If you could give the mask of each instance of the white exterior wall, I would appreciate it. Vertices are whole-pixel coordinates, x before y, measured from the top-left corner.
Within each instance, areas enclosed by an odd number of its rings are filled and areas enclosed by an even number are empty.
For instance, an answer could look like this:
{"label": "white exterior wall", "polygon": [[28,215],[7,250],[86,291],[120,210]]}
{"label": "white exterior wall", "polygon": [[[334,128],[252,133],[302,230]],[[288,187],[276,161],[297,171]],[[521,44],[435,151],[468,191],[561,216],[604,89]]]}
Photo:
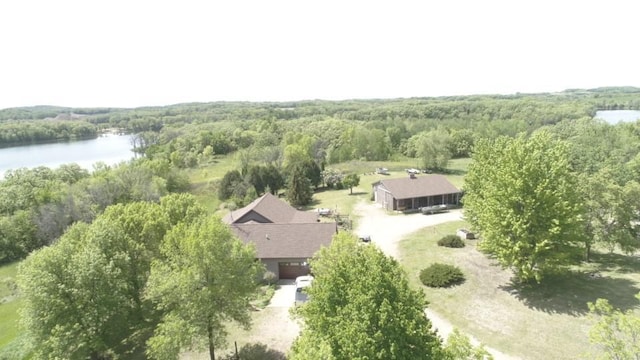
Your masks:
{"label": "white exterior wall", "polygon": [[375,202],[379,204],[384,208],[390,211],[393,210],[394,204],[394,200],[391,194],[381,183],[378,183],[373,186],[373,189]]}

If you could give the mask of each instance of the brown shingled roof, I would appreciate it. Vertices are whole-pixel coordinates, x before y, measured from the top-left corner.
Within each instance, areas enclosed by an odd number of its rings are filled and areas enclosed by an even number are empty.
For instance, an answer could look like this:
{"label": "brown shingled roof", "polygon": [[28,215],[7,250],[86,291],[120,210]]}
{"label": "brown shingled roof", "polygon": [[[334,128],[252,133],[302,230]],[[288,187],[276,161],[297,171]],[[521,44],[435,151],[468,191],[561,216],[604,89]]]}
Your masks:
{"label": "brown shingled roof", "polygon": [[263,217],[272,223],[313,223],[318,221],[318,214],[313,212],[308,212],[300,211],[291,206],[270,193],[266,193],[246,206],[240,209],[234,211],[224,217],[223,221],[228,224],[235,223],[242,223],[244,217],[251,212],[255,212]]}
{"label": "brown shingled roof", "polygon": [[458,193],[461,192],[442,175],[427,175],[425,176],[417,176],[414,178],[409,178],[387,179],[379,181],[392,195],[396,199],[407,199],[430,196]]}
{"label": "brown shingled roof", "polygon": [[257,257],[261,259],[270,258],[310,258],[323,246],[328,246],[331,242],[333,236],[337,231],[336,223],[313,223],[279,224],[266,223],[254,224],[245,223],[243,224],[234,224],[230,227],[238,237],[245,243],[253,243],[257,251]]}

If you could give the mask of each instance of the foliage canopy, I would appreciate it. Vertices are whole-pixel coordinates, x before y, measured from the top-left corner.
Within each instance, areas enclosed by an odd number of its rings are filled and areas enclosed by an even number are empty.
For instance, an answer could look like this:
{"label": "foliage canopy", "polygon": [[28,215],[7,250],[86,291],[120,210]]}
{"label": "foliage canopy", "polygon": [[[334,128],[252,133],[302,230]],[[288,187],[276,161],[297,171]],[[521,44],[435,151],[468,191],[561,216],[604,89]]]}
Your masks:
{"label": "foliage canopy", "polygon": [[549,133],[542,131],[528,137],[521,135],[515,138],[501,137],[495,140],[481,140],[476,145],[464,186],[465,196],[463,200],[466,216],[475,228],[483,234],[483,240],[478,244],[482,249],[494,255],[502,265],[513,269],[517,277],[523,281],[535,280],[540,281],[545,273],[571,261],[572,247],[581,240],[583,210],[577,188],[575,175],[570,169],[566,144],[552,139]]}
{"label": "foliage canopy", "polygon": [[313,358],[342,359],[433,359],[442,355],[440,339],[431,328],[431,324],[424,314],[425,299],[422,293],[410,289],[405,274],[395,260],[386,256],[374,246],[359,245],[355,237],[347,233],[338,233],[329,247],[321,249],[311,262],[311,267],[316,279],[308,291],[310,299],[299,311],[304,321],[303,331],[292,347],[291,359],[309,359]]}

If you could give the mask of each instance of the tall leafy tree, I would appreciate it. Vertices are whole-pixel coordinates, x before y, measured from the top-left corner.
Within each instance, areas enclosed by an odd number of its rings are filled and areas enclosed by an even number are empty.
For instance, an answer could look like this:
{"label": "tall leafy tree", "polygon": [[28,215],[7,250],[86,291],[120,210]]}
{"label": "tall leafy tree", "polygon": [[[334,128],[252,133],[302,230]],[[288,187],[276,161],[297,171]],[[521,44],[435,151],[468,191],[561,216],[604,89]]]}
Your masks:
{"label": "tall leafy tree", "polygon": [[311,201],[313,193],[310,180],[306,176],[304,167],[298,166],[293,168],[289,177],[286,195],[287,199],[291,204],[296,206],[301,205],[306,205]]}
{"label": "tall leafy tree", "polygon": [[428,132],[422,132],[411,137],[409,140],[407,155],[417,157],[421,160],[422,165],[425,169],[438,170],[445,169],[452,156],[451,149],[451,137],[445,130],[433,130]]}
{"label": "tall leafy tree", "polygon": [[246,327],[250,325],[249,306],[249,298],[256,291],[258,274],[263,270],[259,262],[255,262],[256,254],[253,247],[244,245],[218,217],[200,217],[196,222],[179,224],[168,234],[161,247],[162,258],[153,263],[146,296],[156,302],[158,309],[164,312],[161,322],[148,342],[149,346],[148,353],[151,357],[158,359],[177,359],[179,351],[186,347],[204,345],[209,351],[211,359],[215,359],[215,348],[224,343],[226,335],[225,324],[229,321],[236,321]]}
{"label": "tall leafy tree", "polygon": [[422,293],[410,289],[404,272],[395,260],[386,256],[374,246],[359,246],[355,237],[347,232],[336,235],[330,246],[321,249],[311,262],[311,268],[316,278],[308,291],[311,299],[298,311],[304,320],[303,330],[293,346],[290,358],[295,360],[316,358],[331,359],[436,359],[444,357],[440,339],[431,328],[431,324],[424,314],[425,299]]}
{"label": "tall leafy tree", "polygon": [[218,198],[221,200],[226,200],[232,197],[234,193],[235,188],[244,181],[240,171],[236,170],[231,170],[224,175],[219,185],[218,194]]}
{"label": "tall leafy tree", "polygon": [[353,173],[344,177],[343,181],[342,182],[344,186],[349,188],[350,190],[350,194],[352,194],[352,191],[353,187],[358,186],[360,182],[360,178],[358,174]]}
{"label": "tall leafy tree", "polygon": [[279,190],[283,188],[285,184],[285,180],[282,174],[278,168],[275,165],[271,164],[263,168],[262,176],[262,180],[265,186],[264,190],[269,190],[273,195],[277,194]]}
{"label": "tall leafy tree", "polygon": [[539,132],[528,138],[523,135],[513,138],[501,137],[494,141],[482,140],[476,146],[464,184],[465,195],[464,199],[465,215],[476,229],[483,233],[482,249],[494,255],[503,266],[512,268],[521,281],[541,280],[545,272],[572,261],[570,255],[576,242],[581,240],[583,208],[578,194],[575,175],[570,171],[566,144],[553,140],[547,132]]}
{"label": "tall leafy tree", "polygon": [[36,351],[36,358],[98,359],[122,356],[143,350],[144,339],[148,338],[159,319],[159,313],[151,301],[143,296],[146,287],[152,260],[160,255],[160,243],[171,226],[194,218],[203,212],[191,195],[172,195],[159,204],[149,203],[135,203],[111,206],[91,224],[76,223],[55,244],[34,253],[19,268],[18,282],[24,298],[22,322]]}
{"label": "tall leafy tree", "polygon": [[453,130],[451,133],[450,141],[448,145],[450,152],[454,158],[469,157],[471,153],[475,140],[475,135],[473,131],[469,129],[465,128],[466,129]]}
{"label": "tall leafy tree", "polygon": [[640,241],[637,236],[638,230],[638,220],[640,197],[640,185],[634,181],[630,181],[623,185],[617,184],[611,171],[607,168],[603,168],[593,175],[582,174],[580,184],[585,210],[584,224],[585,232],[584,242],[585,246],[585,260],[589,262],[591,249],[595,243],[602,245],[610,251],[614,251],[617,248],[627,253],[632,253],[640,247]]}

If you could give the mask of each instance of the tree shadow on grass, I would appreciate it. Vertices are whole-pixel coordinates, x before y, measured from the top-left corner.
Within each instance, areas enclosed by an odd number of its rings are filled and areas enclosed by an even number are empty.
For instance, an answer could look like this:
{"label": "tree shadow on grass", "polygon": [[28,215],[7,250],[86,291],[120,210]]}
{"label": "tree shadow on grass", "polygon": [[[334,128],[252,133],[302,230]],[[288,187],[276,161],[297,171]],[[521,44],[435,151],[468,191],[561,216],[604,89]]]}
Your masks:
{"label": "tree shadow on grass", "polygon": [[265,345],[261,343],[252,343],[244,345],[239,351],[237,357],[233,353],[226,356],[221,359],[224,360],[234,360],[238,359],[247,360],[286,360],[286,355],[279,351],[269,348]]}
{"label": "tree shadow on grass", "polygon": [[570,271],[570,272],[547,275],[541,284],[523,284],[513,280],[509,284],[499,287],[509,293],[525,304],[529,308],[550,313],[566,314],[578,316],[588,313],[587,302],[594,302],[599,298],[608,299],[612,306],[625,310],[637,307],[639,303],[635,296],[640,290],[632,280],[603,276],[598,273],[589,273],[581,271]]}
{"label": "tree shadow on grass", "polygon": [[604,271],[615,272],[624,274],[631,273],[640,273],[640,257],[633,255],[625,255],[614,253],[601,253],[595,252],[591,254],[592,263],[598,271]]}
{"label": "tree shadow on grass", "polygon": [[467,171],[466,170],[456,169],[443,169],[433,173],[448,175],[466,175]]}

